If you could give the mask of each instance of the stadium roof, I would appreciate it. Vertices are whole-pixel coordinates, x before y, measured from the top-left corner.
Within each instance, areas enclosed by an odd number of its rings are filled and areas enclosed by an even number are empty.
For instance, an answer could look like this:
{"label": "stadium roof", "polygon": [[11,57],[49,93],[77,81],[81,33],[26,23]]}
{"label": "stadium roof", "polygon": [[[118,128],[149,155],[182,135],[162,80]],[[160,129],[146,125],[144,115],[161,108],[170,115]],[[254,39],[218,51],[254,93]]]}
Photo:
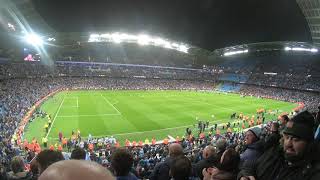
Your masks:
{"label": "stadium roof", "polygon": [[295,1],[282,1],[276,0],[260,1],[242,0],[244,1],[224,0],[187,0],[164,0],[160,1],[146,0],[133,1],[131,0],[99,0],[85,1],[67,0],[0,0],[3,2],[14,2],[16,8],[26,20],[30,26],[38,31],[47,32],[53,30],[57,32],[85,32],[89,33],[100,32],[122,32],[134,34],[143,33],[166,38],[210,50],[245,43],[271,41],[300,41],[311,42],[311,38],[308,25],[299,7]]}
{"label": "stadium roof", "polygon": [[320,46],[320,1],[318,0],[296,0],[302,10],[303,13],[308,23],[312,38],[314,44]]}
{"label": "stadium roof", "polygon": [[233,46],[217,49],[213,51],[210,55],[215,56],[227,56],[246,53],[250,52],[251,54],[256,53],[270,52],[281,51],[294,51],[312,54],[318,53],[318,49],[314,44],[310,43],[303,42],[283,41],[278,41],[276,42],[266,42],[252,43]]}

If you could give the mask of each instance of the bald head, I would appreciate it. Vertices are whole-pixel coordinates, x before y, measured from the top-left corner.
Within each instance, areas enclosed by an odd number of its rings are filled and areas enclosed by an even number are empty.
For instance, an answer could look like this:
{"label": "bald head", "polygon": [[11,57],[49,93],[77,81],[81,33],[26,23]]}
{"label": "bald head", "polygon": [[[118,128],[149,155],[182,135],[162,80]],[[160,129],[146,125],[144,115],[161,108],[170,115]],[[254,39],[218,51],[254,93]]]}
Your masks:
{"label": "bald head", "polygon": [[209,145],[205,147],[203,151],[203,157],[206,158],[210,157],[216,154],[216,150],[214,146],[210,145]]}
{"label": "bald head", "polygon": [[173,157],[177,157],[178,156],[183,155],[183,149],[181,145],[177,143],[174,143],[170,145],[169,148],[169,155]]}
{"label": "bald head", "polygon": [[96,163],[88,161],[80,160],[64,160],[66,161],[61,161],[53,164],[46,169],[41,175],[38,180],[71,180],[75,179],[80,180],[86,180],[90,179],[101,180],[114,180],[114,178],[108,170],[100,165]]}

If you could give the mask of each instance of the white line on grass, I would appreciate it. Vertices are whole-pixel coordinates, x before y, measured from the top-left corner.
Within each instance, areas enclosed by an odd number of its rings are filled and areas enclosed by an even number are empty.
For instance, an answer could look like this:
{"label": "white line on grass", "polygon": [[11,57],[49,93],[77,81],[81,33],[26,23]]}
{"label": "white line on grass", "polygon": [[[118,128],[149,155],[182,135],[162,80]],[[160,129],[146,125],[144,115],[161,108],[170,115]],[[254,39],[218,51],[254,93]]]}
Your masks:
{"label": "white line on grass", "polygon": [[58,115],[63,103],[65,99],[65,97],[64,97],[56,113],[51,125],[46,136],[47,139],[48,137],[48,136],[50,133],[56,119],[57,115]]}
{"label": "white line on grass", "polygon": [[112,104],[111,104],[109,100],[101,94],[101,97],[110,105],[117,111],[119,115],[122,115],[120,111]]}
{"label": "white line on grass", "polygon": [[63,116],[65,115],[61,116],[57,116],[60,117],[88,117],[103,116],[111,116],[122,115],[120,114],[116,113],[118,114],[102,114],[88,115],[67,115]]}
{"label": "white line on grass", "polygon": [[77,107],[79,107],[78,98],[77,96]]}

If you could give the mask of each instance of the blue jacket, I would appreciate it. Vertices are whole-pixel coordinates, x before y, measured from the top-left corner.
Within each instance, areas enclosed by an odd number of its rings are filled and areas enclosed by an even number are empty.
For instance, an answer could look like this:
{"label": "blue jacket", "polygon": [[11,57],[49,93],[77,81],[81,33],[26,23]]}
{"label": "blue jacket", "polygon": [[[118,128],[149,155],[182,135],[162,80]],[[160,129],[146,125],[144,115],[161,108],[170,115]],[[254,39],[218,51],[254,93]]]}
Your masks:
{"label": "blue jacket", "polygon": [[258,141],[254,143],[247,146],[244,152],[240,154],[240,160],[241,164],[246,161],[250,161],[255,160],[259,158],[263,152],[263,146],[262,142]]}

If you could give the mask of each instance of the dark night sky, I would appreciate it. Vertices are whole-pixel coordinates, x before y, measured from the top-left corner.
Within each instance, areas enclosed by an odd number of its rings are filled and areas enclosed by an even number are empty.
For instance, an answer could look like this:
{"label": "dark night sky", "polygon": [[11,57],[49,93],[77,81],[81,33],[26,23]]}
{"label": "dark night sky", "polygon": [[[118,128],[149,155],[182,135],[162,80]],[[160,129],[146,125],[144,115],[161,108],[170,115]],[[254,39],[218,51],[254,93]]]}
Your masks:
{"label": "dark night sky", "polygon": [[305,41],[310,42],[311,38],[307,23],[299,7],[294,0],[112,0],[89,0],[85,1],[77,0],[33,0],[36,9],[49,25],[58,31],[66,32],[121,31],[129,33],[138,33],[143,32],[153,35],[158,35],[171,39],[184,42],[211,50],[228,46],[254,42],[271,41]]}

